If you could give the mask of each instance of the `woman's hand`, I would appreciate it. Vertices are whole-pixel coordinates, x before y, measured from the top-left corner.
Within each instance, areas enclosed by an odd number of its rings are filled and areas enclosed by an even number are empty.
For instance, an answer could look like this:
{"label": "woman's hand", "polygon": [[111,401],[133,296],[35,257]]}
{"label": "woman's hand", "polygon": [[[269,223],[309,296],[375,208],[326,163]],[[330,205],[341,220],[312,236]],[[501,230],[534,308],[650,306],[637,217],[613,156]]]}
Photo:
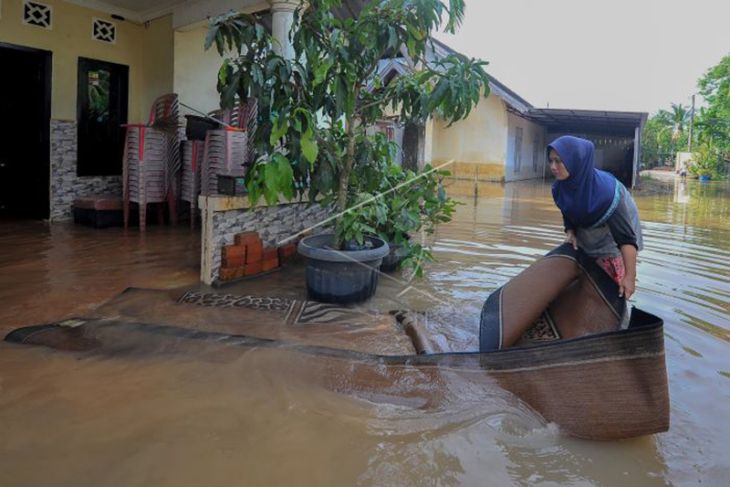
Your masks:
{"label": "woman's hand", "polygon": [[566,230],[566,237],[564,241],[566,243],[570,243],[576,251],[577,250],[578,250],[577,240],[576,235],[574,230]]}
{"label": "woman's hand", "polygon": [[635,292],[635,284],[637,272],[637,250],[635,246],[628,244],[620,247],[625,269],[625,274],[619,286],[619,297],[624,297],[628,300]]}
{"label": "woman's hand", "polygon": [[631,275],[627,273],[624,277],[620,284],[619,289],[619,297],[624,297],[627,301],[634,294],[635,290],[635,282],[636,280],[635,275]]}

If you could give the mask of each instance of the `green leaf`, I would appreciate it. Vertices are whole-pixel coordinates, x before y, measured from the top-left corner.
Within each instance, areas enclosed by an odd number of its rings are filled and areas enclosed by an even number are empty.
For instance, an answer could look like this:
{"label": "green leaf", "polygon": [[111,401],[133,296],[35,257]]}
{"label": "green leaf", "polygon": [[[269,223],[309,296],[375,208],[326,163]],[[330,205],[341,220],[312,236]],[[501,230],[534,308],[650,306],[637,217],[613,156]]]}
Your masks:
{"label": "green leaf", "polygon": [[315,76],[313,82],[313,86],[316,87],[322,83],[326,79],[328,72],[332,65],[331,61],[327,60],[322,62],[316,67],[314,72]]}
{"label": "green leaf", "polygon": [[229,60],[225,59],[218,72],[218,82],[219,86],[225,86],[227,83],[227,81],[231,67],[230,68]]}
{"label": "green leaf", "polygon": [[277,154],[276,160],[277,182],[280,189],[285,189],[293,185],[293,171],[292,166],[289,160],[285,157],[283,155]]}
{"label": "green leaf", "polygon": [[271,190],[277,190],[279,186],[279,182],[278,165],[273,162],[274,161],[270,161],[264,165],[264,185],[266,189]]}
{"label": "green leaf", "polygon": [[301,140],[300,138],[301,149],[304,156],[310,163],[313,168],[313,165],[316,160],[319,150],[317,142],[313,138],[313,133],[311,129],[302,135]]}
{"label": "green leaf", "polygon": [[[207,50],[210,48],[218,35],[219,31],[218,25],[211,23],[205,38],[204,49]],[[223,54],[219,52],[219,54]]]}
{"label": "green leaf", "polygon": [[282,137],[286,134],[288,127],[288,122],[286,118],[282,116],[276,116],[272,122],[272,131],[270,137],[270,145],[275,146]]}

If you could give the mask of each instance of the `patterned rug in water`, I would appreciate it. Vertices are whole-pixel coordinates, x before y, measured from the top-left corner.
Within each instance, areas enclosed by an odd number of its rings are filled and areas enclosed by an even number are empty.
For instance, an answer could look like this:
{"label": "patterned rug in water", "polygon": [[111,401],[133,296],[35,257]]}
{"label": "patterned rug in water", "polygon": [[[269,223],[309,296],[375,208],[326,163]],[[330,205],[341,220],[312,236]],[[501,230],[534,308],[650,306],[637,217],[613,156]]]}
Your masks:
{"label": "patterned rug in water", "polygon": [[320,324],[349,322],[353,323],[373,319],[377,314],[363,309],[346,307],[338,305],[305,300],[298,300],[279,297],[198,292],[194,291],[189,291],[179,298],[178,303],[220,308],[242,308],[260,311],[284,312],[286,323],[291,325],[302,324]]}

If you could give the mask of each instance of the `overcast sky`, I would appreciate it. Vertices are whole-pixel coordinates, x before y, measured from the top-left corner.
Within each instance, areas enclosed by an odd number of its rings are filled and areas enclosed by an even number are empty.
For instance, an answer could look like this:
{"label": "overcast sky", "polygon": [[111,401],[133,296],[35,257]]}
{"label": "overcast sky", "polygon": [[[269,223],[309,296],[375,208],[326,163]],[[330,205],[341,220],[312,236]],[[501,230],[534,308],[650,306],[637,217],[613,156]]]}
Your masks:
{"label": "overcast sky", "polygon": [[599,109],[655,112],[661,108],[668,108],[671,102],[689,104],[691,94],[696,92],[697,79],[730,52],[730,0],[465,0],[467,9],[464,22],[456,36],[436,35],[441,40],[461,53],[489,61],[488,72],[537,107],[566,108]]}

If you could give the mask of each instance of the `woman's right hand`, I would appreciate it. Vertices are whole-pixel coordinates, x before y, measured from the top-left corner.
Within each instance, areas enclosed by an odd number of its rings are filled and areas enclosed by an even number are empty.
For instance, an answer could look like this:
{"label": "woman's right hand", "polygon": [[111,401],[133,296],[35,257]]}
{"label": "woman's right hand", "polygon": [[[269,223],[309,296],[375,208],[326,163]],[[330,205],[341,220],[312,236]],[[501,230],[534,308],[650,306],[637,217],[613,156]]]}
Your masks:
{"label": "woman's right hand", "polygon": [[574,230],[566,230],[566,237],[564,241],[566,243],[570,243],[576,251],[577,250],[578,250],[577,240],[576,235]]}

